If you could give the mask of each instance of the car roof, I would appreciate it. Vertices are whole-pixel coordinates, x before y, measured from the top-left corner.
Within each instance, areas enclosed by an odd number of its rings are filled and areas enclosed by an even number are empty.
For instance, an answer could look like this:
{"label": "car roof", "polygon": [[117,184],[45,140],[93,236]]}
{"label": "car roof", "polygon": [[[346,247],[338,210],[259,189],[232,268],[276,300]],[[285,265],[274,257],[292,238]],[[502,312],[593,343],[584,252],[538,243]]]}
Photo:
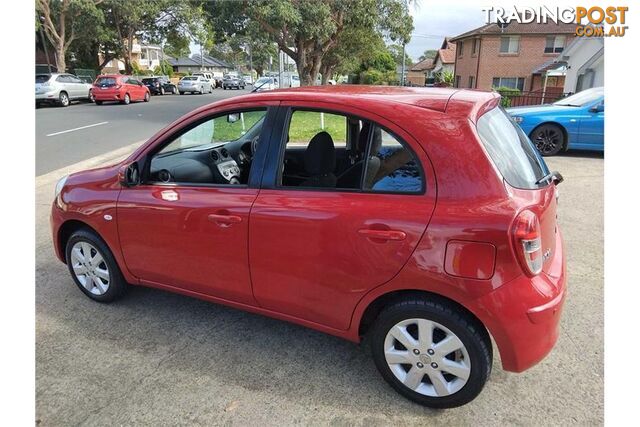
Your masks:
{"label": "car roof", "polygon": [[485,111],[496,106],[501,96],[495,92],[452,88],[438,88],[360,85],[324,85],[322,86],[308,86],[275,90],[244,95],[242,100],[279,100],[316,101],[320,99],[327,101],[336,101],[342,104],[356,106],[361,104],[362,100],[378,102],[388,104],[404,104],[440,112],[470,117],[473,121]]}

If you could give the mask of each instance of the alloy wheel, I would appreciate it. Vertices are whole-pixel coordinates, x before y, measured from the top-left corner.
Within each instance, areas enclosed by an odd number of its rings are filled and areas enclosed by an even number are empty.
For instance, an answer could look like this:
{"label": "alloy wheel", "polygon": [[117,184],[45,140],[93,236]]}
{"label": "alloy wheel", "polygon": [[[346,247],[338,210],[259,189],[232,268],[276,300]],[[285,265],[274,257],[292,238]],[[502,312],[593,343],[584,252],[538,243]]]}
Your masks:
{"label": "alloy wheel", "polygon": [[65,107],[69,105],[69,100],[68,96],[65,92],[61,92],[59,96],[59,99],[62,106]]}
{"label": "alloy wheel", "polygon": [[103,256],[97,249],[97,248],[88,242],[84,241],[79,241],[73,245],[71,252],[70,261],[74,274],[78,281],[86,290],[95,295],[103,295],[109,289],[110,279],[110,274],[109,269]]}
{"label": "alloy wheel", "polygon": [[395,377],[409,389],[426,396],[435,397],[442,397],[451,395],[462,389],[466,384],[471,372],[471,362],[467,349],[461,340],[450,330],[444,326],[434,321],[421,318],[413,318],[403,320],[392,327],[387,333],[384,343],[384,355],[389,368]]}
{"label": "alloy wheel", "polygon": [[543,126],[535,133],[534,142],[541,154],[546,155],[556,154],[561,149],[562,145],[563,136],[559,130],[553,127],[547,126]]}

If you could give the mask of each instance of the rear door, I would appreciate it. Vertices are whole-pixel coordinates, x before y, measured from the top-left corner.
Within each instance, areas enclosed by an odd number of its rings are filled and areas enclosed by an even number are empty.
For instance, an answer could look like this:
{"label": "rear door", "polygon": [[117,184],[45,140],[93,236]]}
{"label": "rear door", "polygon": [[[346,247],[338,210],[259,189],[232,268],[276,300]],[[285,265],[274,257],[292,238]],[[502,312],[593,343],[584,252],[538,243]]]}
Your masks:
{"label": "rear door", "polygon": [[[344,110],[338,104],[300,103],[287,104],[279,116],[280,137],[272,139],[261,190],[253,205],[250,223],[249,255],[254,296],[262,307],[341,330],[349,328],[352,311],[358,300],[370,290],[390,280],[401,270],[424,233],[435,204],[435,186],[425,153],[411,137],[399,127],[384,119],[362,111]],[[309,150],[309,141],[323,131],[329,133],[337,151],[344,139],[348,139],[346,146],[353,147],[354,142],[343,127],[348,118],[361,120],[361,129],[371,133],[368,151],[360,153],[360,159],[330,172],[318,169],[317,159],[329,159],[322,167],[338,164],[335,153],[325,144],[313,148],[309,156],[302,156],[307,178],[296,176],[301,170],[292,170],[284,163],[289,151]],[[343,177],[347,168],[363,166],[356,178],[351,180],[342,178],[331,185],[334,177]],[[310,108],[317,113],[325,112],[324,122],[303,108]],[[375,174],[363,172],[377,163]],[[363,126],[368,120],[375,124],[374,128]],[[372,143],[376,133],[380,143]]]}

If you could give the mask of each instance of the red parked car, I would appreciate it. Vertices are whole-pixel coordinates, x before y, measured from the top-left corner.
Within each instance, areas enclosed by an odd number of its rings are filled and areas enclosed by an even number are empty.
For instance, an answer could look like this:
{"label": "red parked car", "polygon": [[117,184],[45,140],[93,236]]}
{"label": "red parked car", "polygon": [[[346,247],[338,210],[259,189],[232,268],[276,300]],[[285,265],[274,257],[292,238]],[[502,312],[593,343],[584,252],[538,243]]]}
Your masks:
{"label": "red parked car", "polygon": [[497,93],[448,89],[352,86],[346,85],[279,90],[230,98],[198,109],[164,128],[122,163],[65,176],[57,185],[50,219],[57,258],[66,263],[75,283],[90,298],[104,303],[119,298],[130,284],[164,289],[292,322],[357,342],[366,338],[381,375],[401,394],[426,406],[443,408],[463,405],[479,395],[491,371],[493,356],[491,337],[496,341],[504,370],[518,372],[528,369],[547,355],[557,340],[566,279],[562,238],[556,222],[557,186],[563,177],[550,171],[528,138],[500,106]]}
{"label": "red parked car", "polygon": [[134,77],[123,75],[101,75],[95,80],[92,91],[94,95],[94,100],[97,105],[101,105],[106,101],[115,101],[124,104],[128,104],[132,101],[140,101],[149,102],[150,98],[150,91],[141,81]]}

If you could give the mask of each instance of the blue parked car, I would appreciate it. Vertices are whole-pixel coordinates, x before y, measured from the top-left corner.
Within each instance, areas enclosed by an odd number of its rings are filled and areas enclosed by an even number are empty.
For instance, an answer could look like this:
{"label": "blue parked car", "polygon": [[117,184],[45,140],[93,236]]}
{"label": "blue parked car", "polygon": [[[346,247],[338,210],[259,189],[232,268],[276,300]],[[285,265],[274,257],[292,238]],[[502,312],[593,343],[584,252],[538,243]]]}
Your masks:
{"label": "blue parked car", "polygon": [[604,87],[598,87],[585,90],[560,100],[552,104],[509,108],[507,111],[530,138],[543,156],[550,156],[569,149],[578,149],[604,151]]}

